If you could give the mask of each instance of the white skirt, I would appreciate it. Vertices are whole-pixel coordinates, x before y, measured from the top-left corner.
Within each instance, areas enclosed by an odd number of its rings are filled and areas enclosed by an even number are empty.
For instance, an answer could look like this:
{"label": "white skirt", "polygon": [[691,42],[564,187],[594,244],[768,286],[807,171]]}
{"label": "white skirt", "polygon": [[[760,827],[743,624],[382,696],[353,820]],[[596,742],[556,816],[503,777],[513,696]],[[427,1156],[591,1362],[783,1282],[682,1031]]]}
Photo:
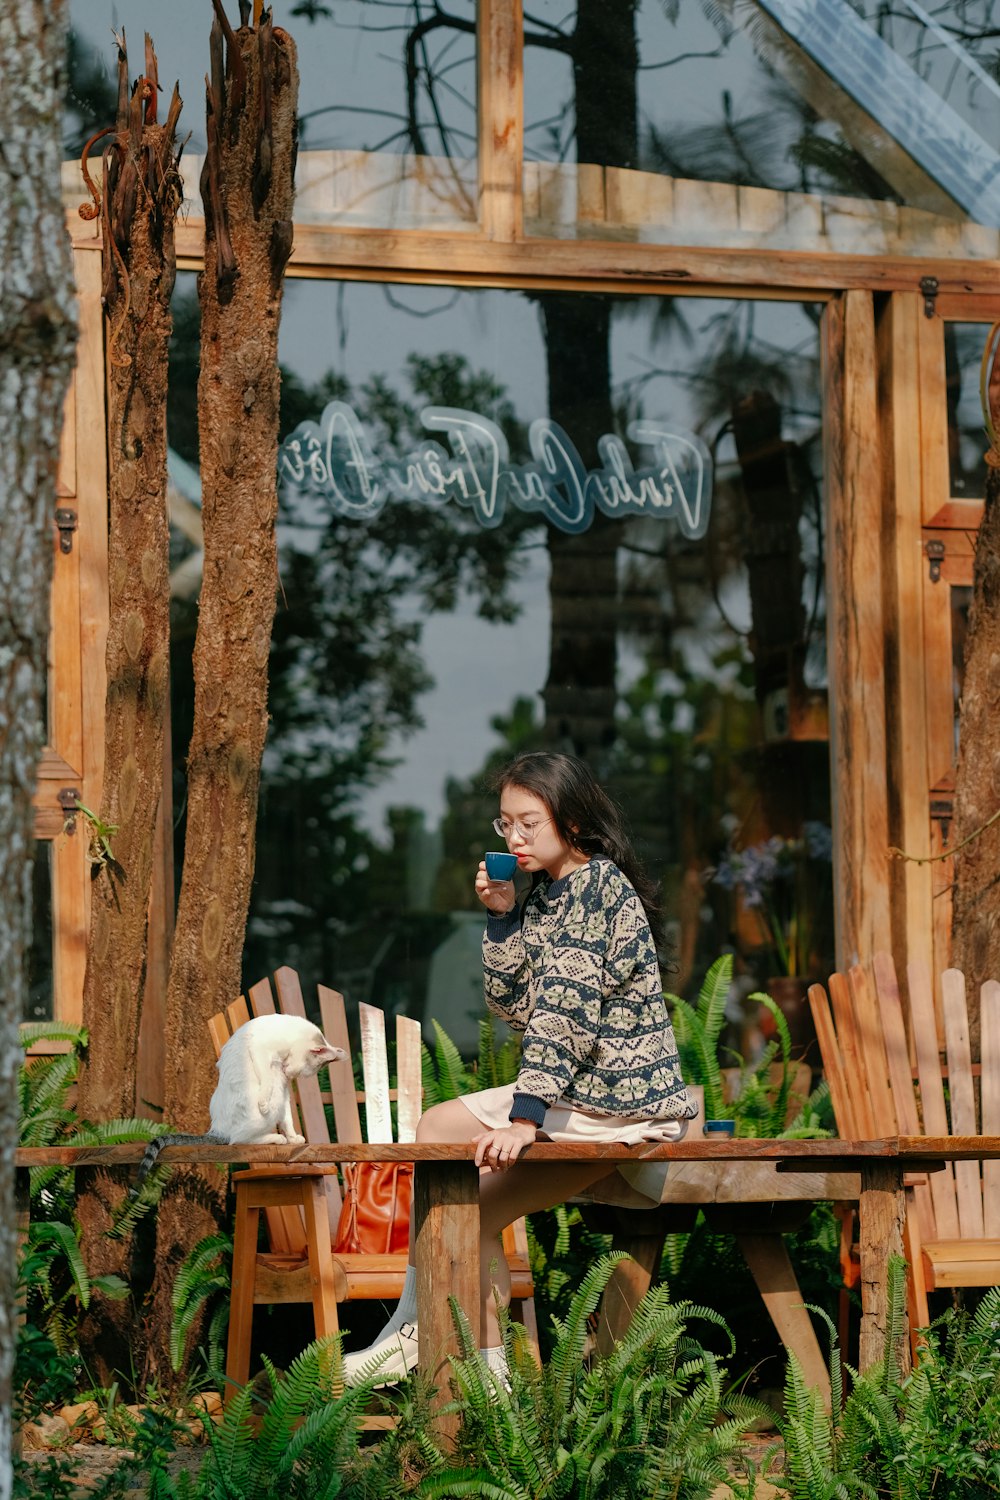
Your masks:
{"label": "white skirt", "polygon": [[[636,1144],[643,1141],[676,1141],[684,1136],[689,1122],[685,1120],[652,1120],[635,1116],[624,1117],[601,1115],[586,1111],[565,1101],[558,1101],[547,1109],[540,1130],[554,1142],[582,1143],[604,1141],[616,1141],[626,1144]],[[461,1095],[461,1102],[487,1129],[499,1129],[508,1126],[516,1085],[510,1084]]]}

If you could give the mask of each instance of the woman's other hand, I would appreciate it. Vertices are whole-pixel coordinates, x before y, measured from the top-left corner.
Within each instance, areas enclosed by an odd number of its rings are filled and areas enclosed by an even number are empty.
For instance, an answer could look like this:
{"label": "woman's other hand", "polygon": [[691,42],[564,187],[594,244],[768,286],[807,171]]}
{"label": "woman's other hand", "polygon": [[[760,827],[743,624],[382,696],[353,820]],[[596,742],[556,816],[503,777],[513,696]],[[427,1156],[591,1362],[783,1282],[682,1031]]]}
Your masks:
{"label": "woman's other hand", "polygon": [[476,894],[487,909],[498,915],[506,915],[513,909],[515,902],[514,884],[512,880],[490,880],[487,875],[485,861],[480,861],[475,883]]}
{"label": "woman's other hand", "polygon": [[475,1137],[476,1151],[475,1160],[477,1167],[484,1167],[493,1171],[503,1171],[515,1163],[523,1150],[535,1140],[538,1127],[527,1121],[517,1121],[505,1128],[488,1130]]}

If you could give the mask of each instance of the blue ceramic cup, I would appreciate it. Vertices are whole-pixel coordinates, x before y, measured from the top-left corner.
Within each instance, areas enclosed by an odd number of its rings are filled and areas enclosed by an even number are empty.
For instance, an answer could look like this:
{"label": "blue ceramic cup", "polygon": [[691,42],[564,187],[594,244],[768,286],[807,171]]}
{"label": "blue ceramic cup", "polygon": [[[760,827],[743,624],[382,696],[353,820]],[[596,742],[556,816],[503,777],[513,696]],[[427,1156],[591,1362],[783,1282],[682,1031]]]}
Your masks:
{"label": "blue ceramic cup", "polygon": [[705,1120],[703,1127],[703,1137],[710,1139],[720,1139],[733,1137],[735,1133],[735,1121],[727,1119],[718,1119],[714,1120]]}
{"label": "blue ceramic cup", "polygon": [[517,867],[517,859],[515,855],[507,852],[487,851],[485,855],[486,872],[489,879],[493,881],[507,881],[512,879]]}

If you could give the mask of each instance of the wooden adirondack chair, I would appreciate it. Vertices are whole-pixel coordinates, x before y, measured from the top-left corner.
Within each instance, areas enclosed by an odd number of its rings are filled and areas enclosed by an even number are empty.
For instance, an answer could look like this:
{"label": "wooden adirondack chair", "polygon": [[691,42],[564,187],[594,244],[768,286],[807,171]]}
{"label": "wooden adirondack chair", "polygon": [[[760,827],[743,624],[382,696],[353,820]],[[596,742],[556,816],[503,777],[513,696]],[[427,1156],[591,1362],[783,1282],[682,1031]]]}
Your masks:
{"label": "wooden adirondack chair", "polygon": [[[936,1013],[930,977],[925,965],[908,966],[909,1032],[892,957],[877,953],[872,964],[872,981],[860,965],[829,979],[829,1000],[822,985],[812,985],[809,997],[839,1133],[844,1138],[864,1139],[898,1134],[940,1136],[1000,1133],[1000,984],[990,980],[981,987],[981,1066],[971,1064],[964,974],[953,968],[941,974],[941,1016]],[[961,1161],[929,1174],[916,1174],[907,1181],[906,1244],[911,1330],[929,1324],[928,1291],[947,1286],[984,1287],[1000,1283],[1000,1163]],[[975,1074],[980,1079],[980,1115],[977,1121]],[[938,1042],[944,1036],[944,1058]]]}
{"label": "wooden adirondack chair", "polygon": [[[259,1303],[312,1302],[316,1338],[338,1331],[338,1303],[360,1299],[395,1299],[401,1294],[407,1255],[333,1254],[332,1238],[342,1206],[336,1169],[304,1165],[268,1166],[233,1173],[236,1201],[231,1304],[227,1356],[227,1397],[248,1380],[253,1309]],[[329,1092],[323,1092],[319,1077],[299,1080],[295,1089],[299,1130],[312,1145],[331,1141],[324,1105],[331,1103],[338,1142],[392,1142],[391,1102],[395,1100],[399,1142],[413,1141],[422,1106],[420,1023],[399,1015],[396,1020],[398,1090],[389,1090],[384,1013],[374,1006],[359,1005],[364,1092],[356,1093],[352,1066],[342,1062],[329,1066]],[[274,975],[277,1003],[266,978],[208,1022],[217,1057],[229,1036],[254,1015],[275,1013],[306,1015],[301,988],[296,971],[283,966]],[[504,1232],[504,1246],[512,1276],[513,1310],[538,1346],[525,1222],[523,1218]],[[351,1052],[342,994],[321,985],[317,988],[322,1028],[330,1043]],[[266,1219],[269,1249],[257,1248],[260,1212]],[[358,1101],[364,1102],[367,1134],[362,1133]]]}

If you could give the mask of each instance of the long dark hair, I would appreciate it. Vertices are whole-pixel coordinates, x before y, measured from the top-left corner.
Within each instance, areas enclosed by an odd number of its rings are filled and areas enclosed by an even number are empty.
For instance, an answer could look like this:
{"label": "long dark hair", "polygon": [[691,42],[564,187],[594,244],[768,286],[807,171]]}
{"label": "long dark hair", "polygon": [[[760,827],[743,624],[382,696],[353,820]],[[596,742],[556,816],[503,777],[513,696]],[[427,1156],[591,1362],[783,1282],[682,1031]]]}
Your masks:
{"label": "long dark hair", "polygon": [[537,751],[520,754],[500,769],[493,779],[494,789],[501,794],[507,787],[518,787],[532,793],[544,802],[560,835],[568,845],[589,856],[603,854],[615,864],[632,884],[644,909],[657,946],[662,940],[662,917],[659,890],[641,864],[628,836],[621,811],[599,784],[587,764],[575,756],[560,752]]}

